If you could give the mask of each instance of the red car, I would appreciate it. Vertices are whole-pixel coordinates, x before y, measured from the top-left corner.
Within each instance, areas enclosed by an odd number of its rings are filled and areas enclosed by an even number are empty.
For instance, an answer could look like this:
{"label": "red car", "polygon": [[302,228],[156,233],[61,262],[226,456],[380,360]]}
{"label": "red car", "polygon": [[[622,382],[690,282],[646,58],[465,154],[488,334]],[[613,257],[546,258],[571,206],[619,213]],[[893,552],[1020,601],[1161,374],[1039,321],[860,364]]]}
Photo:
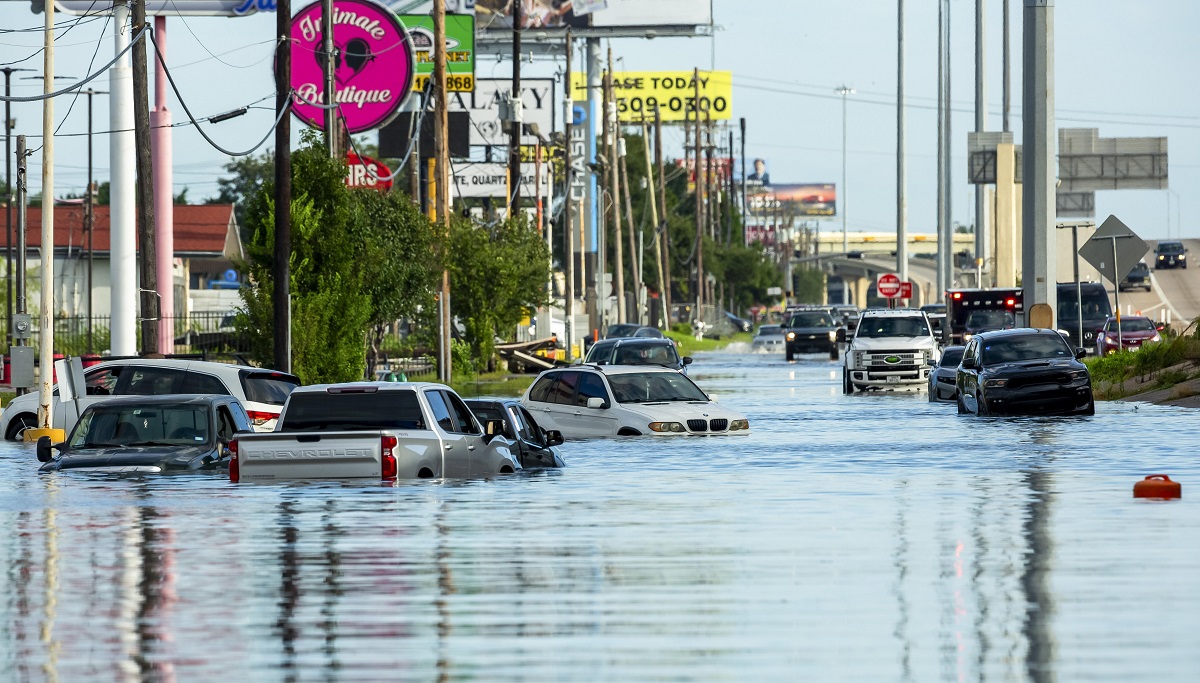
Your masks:
{"label": "red car", "polygon": [[1117,352],[1121,347],[1118,338],[1126,350],[1135,350],[1140,348],[1143,344],[1160,341],[1161,337],[1154,321],[1148,318],[1139,316],[1125,316],[1120,319],[1120,337],[1118,337],[1118,319],[1114,317],[1108,317],[1102,330],[1096,335],[1097,354],[1101,356]]}

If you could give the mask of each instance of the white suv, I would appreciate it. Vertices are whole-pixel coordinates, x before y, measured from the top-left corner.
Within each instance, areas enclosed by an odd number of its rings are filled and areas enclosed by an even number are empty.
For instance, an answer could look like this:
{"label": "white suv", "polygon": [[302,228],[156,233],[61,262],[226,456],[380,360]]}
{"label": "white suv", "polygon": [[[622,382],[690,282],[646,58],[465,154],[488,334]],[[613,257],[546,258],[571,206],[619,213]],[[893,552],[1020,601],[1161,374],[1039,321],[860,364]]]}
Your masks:
{"label": "white suv", "polygon": [[870,389],[919,389],[927,385],[929,376],[939,359],[939,350],[926,314],[918,309],[872,309],[863,312],[854,336],[846,349],[843,373],[843,392],[850,395],[856,389],[863,391]]}
{"label": "white suv", "polygon": [[[213,362],[169,359],[135,359],[109,360],[85,369],[86,394],[74,402],[60,403],[57,388],[52,398],[53,427],[70,432],[82,411],[89,405],[113,396],[183,394],[233,395],[242,403],[256,431],[272,431],[288,394],[301,383],[296,376],[267,369]],[[0,415],[0,432],[7,440],[20,440],[25,430],[37,426],[38,392],[34,392],[12,399]]]}

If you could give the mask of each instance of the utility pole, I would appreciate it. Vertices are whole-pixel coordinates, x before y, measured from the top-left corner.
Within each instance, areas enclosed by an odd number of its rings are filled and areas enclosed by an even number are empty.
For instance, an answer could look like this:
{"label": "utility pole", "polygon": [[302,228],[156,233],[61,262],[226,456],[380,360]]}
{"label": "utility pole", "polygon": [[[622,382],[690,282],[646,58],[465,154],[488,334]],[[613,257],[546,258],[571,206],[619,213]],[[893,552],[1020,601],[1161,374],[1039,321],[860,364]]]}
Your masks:
{"label": "utility pole", "polygon": [[[842,185],[839,200],[839,210],[842,215],[843,253],[848,253],[847,208],[847,125],[847,96],[856,93],[854,89],[843,85],[834,92],[842,96]],[[848,303],[848,289],[843,286],[843,304]]]}
{"label": "utility pole", "polygon": [[743,237],[743,246],[748,246],[748,242],[746,228],[747,210],[746,194],[746,156],[745,152],[746,140],[746,121],[745,117],[741,117],[739,122],[740,130],[741,190],[741,210]]}
{"label": "utility pole", "polygon": [[1023,95],[1022,99],[1023,151],[1023,233],[1022,250],[1024,299],[1027,312],[1035,305],[1045,304],[1055,313],[1057,304],[1056,240],[1056,150],[1054,104],[1054,6],[1046,0],[1025,0],[1023,20]]}
{"label": "utility pole", "polygon": [[441,287],[439,298],[440,307],[439,354],[439,382],[450,383],[452,376],[450,287],[449,274],[444,262],[448,259],[450,238],[449,199],[448,102],[447,94],[445,0],[434,0],[434,72],[435,86],[434,95],[436,176],[435,204],[437,215],[437,220],[441,225],[443,268]]}
{"label": "utility pole", "polygon": [[643,323],[643,317],[644,303],[642,299],[643,285],[643,279],[641,265],[641,251],[638,247],[639,239],[635,239],[632,207],[626,156],[626,141],[622,134],[617,141],[618,155],[621,175],[620,182],[624,197],[629,252],[630,268],[633,280],[633,287],[637,309],[635,317],[639,325]]}
{"label": "utility pole", "polygon": [[902,283],[908,280],[907,236],[905,123],[904,98],[904,0],[897,0],[898,11],[897,70],[897,171],[896,181],[897,221],[897,248],[896,253],[897,273]]}
{"label": "utility pole", "polygon": [[[986,131],[986,72],[985,61],[986,53],[985,12],[985,0],[976,0],[975,7],[975,132]],[[986,262],[990,242],[985,203],[985,186],[977,183],[974,187],[975,193],[975,254],[977,259],[983,258]],[[983,282],[976,282],[977,286],[983,287]],[[949,109],[949,95],[947,95],[947,109]]]}
{"label": "utility pole", "polygon": [[947,240],[946,218],[947,216],[946,203],[948,191],[946,165],[946,98],[947,24],[945,14],[946,0],[938,0],[938,17],[937,118],[936,193],[936,226],[937,244],[935,302],[943,302],[947,279],[945,271],[946,257],[947,252],[952,250],[952,242]]}
{"label": "utility pole", "polygon": [[[16,262],[15,305],[15,313],[22,314],[27,311],[26,281],[27,225],[26,220],[27,194],[27,158],[26,139],[25,135],[18,135],[17,140],[17,204],[18,208],[17,221],[17,250],[20,255]],[[28,345],[24,339],[16,339],[15,344],[21,346]]]}
{"label": "utility pole", "polygon": [[[167,106],[168,86],[165,63],[155,58],[155,106],[150,112],[154,198],[156,273],[158,287],[158,319],[159,335],[157,351],[165,355],[174,352],[174,273],[173,269],[174,251],[174,211],[171,116]],[[166,55],[167,50],[166,16],[154,16],[156,54]]]}
{"label": "utility pole", "polygon": [[725,240],[726,247],[732,243],[733,222],[735,190],[732,165],[734,152],[734,135],[731,127],[728,132],[729,168],[728,166],[727,208],[727,220]]}
{"label": "utility pole", "polygon": [[87,163],[87,190],[85,202],[85,226],[88,244],[87,289],[87,314],[88,318],[87,335],[87,349],[89,354],[94,353],[93,338],[94,315],[93,300],[94,240],[94,216],[96,189],[93,174],[93,148],[92,144],[93,128],[93,96],[99,94],[109,94],[105,91],[97,91],[90,88],[84,92],[87,96],[88,140]]}
{"label": "utility pole", "polygon": [[[664,267],[660,237],[658,208],[656,198],[657,189],[655,185],[655,167],[651,158],[649,129],[643,116],[641,125],[642,135],[644,142],[644,157],[647,170],[647,196],[649,201],[651,218],[654,228],[652,236],[659,293],[659,304],[665,304],[666,280],[664,276]],[[664,315],[662,319],[669,328],[669,315]]]}
{"label": "utility pole", "polygon": [[[6,339],[8,347],[12,345],[13,287],[13,261],[12,244],[13,240],[12,205],[14,201],[14,192],[12,178],[12,160],[11,139],[12,127],[11,102],[6,99],[4,124],[5,130],[5,150],[6,240],[5,244],[6,250]],[[0,70],[4,74],[5,82],[5,98],[11,97],[10,80],[12,73],[20,71],[33,71],[33,69],[5,67]]]}
{"label": "utility pole", "polygon": [[699,105],[699,83],[698,68],[694,68],[693,82],[694,90],[693,110],[695,115],[694,163],[695,175],[695,207],[696,229],[696,313],[697,319],[702,319],[701,309],[704,303],[703,239],[704,233],[704,201],[700,170],[701,158],[701,125]]}
{"label": "utility pole", "polygon": [[334,15],[333,0],[322,0],[322,30],[324,59],[322,63],[324,75],[324,95],[323,104],[327,107],[324,111],[324,129],[325,141],[328,154],[332,157],[336,155],[337,145],[338,109],[334,107],[336,103],[335,66],[339,58],[334,40]]}
{"label": "utility pole", "polygon": [[[603,303],[598,295],[597,274],[602,269],[598,267],[600,238],[604,231],[597,228],[603,223],[598,221],[602,199],[599,174],[587,173],[587,197],[584,214],[584,236],[581,242],[586,305],[589,318],[589,327],[594,332],[602,325]],[[587,98],[586,105],[587,159],[590,164],[597,159],[597,135],[601,121],[596,112],[596,99],[601,90],[601,73],[603,69],[601,62],[599,38],[590,37],[585,40]]]}
{"label": "utility pole", "polygon": [[[153,191],[150,123],[149,119],[146,44],[149,36],[145,36],[133,46],[133,84],[137,178],[137,212],[140,261],[140,285],[142,344],[142,355],[159,353],[159,310],[156,259],[154,198]],[[146,0],[132,0],[132,24],[138,31],[146,26]]]}
{"label": "utility pole", "polygon": [[513,32],[512,37],[513,45],[512,88],[511,98],[513,119],[511,123],[508,165],[509,169],[509,217],[515,217],[520,209],[521,197],[521,177],[520,146],[522,126],[521,65],[521,37],[524,2],[512,2],[513,14]]}
{"label": "utility pole", "polygon": [[1010,33],[1009,0],[1003,0],[1002,5],[1002,128],[1004,132],[1010,131],[1011,85],[1010,80]]}
{"label": "utility pole", "polygon": [[[49,96],[54,88],[54,25],[55,5],[51,2],[45,5],[44,58],[44,69],[43,92],[46,97],[42,101],[42,132],[43,136],[42,157],[42,199],[41,266],[41,286],[39,352],[39,397],[38,420],[39,432],[48,433],[53,428],[52,411],[53,345],[54,337],[53,322],[54,208],[54,100]],[[25,439],[29,440],[29,431]]]}
{"label": "utility pole", "polygon": [[613,59],[611,45],[607,53],[607,69],[604,82],[606,98],[604,133],[609,155],[610,195],[614,230],[615,256],[616,260],[614,271],[615,292],[617,297],[617,318],[619,323],[628,322],[624,282],[624,257],[622,241],[620,180],[618,156],[618,138],[619,126],[616,120],[615,94],[613,84]]}
{"label": "utility pole", "polygon": [[950,170],[951,158],[952,123],[952,83],[951,18],[952,4],[950,0],[945,0],[945,21],[944,44],[945,66],[943,99],[941,104],[943,127],[942,141],[944,166],[944,214],[945,236],[947,248],[939,253],[944,281],[939,283],[939,289],[943,291],[950,288],[953,277],[953,223],[952,219],[953,191],[952,175]]}
{"label": "utility pole", "polygon": [[289,42],[292,28],[290,0],[277,0],[276,20],[276,114],[279,122],[275,130],[275,195],[273,287],[272,291],[274,344],[274,368],[282,372],[291,373],[290,257],[291,253],[291,187],[290,116],[281,114],[291,105],[291,47]]}
{"label": "utility pole", "polygon": [[566,341],[566,361],[573,361],[573,343],[575,338],[574,317],[575,290],[574,223],[575,216],[574,173],[573,149],[574,143],[574,116],[571,92],[573,44],[570,28],[567,28],[565,41],[566,63],[564,78],[565,83],[564,92],[568,94],[564,100],[564,173],[565,179],[564,196],[565,200],[563,217],[564,233],[564,257],[563,262],[565,273],[564,306]]}
{"label": "utility pole", "polygon": [[[671,267],[669,255],[670,243],[670,236],[665,189],[665,179],[662,140],[662,125],[660,109],[656,106],[654,123],[655,129],[655,164],[658,174],[658,185],[660,213],[654,217],[660,229],[656,230],[656,237],[661,242],[662,294],[664,307],[666,315],[666,328],[671,329]],[[649,191],[654,193],[654,188],[651,184]]]}

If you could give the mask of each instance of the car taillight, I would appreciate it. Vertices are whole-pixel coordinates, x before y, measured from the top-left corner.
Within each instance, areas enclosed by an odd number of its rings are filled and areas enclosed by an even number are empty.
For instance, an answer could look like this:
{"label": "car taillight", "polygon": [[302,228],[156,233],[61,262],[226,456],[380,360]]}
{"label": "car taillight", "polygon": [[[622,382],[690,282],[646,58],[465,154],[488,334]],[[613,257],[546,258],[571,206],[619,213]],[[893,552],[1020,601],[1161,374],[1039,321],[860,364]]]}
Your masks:
{"label": "car taillight", "polygon": [[393,436],[381,436],[381,471],[381,479],[396,479],[398,471],[398,465],[393,450],[398,445],[398,439]]}
{"label": "car taillight", "polygon": [[228,448],[231,454],[229,465],[229,478],[232,483],[238,483],[240,479],[240,469],[237,455],[238,449],[237,439],[229,441]]}
{"label": "car taillight", "polygon": [[279,413],[266,411],[259,411],[249,410],[247,413],[253,425],[256,427],[260,426],[271,420],[275,420],[279,417]]}

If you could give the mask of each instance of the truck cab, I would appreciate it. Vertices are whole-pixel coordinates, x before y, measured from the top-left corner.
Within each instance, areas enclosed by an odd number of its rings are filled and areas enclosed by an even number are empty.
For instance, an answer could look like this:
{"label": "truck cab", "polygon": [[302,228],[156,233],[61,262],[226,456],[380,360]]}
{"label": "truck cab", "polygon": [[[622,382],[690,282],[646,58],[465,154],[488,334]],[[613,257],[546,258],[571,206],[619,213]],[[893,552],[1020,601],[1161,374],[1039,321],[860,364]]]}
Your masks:
{"label": "truck cab", "polygon": [[915,309],[872,309],[863,312],[857,329],[846,350],[843,372],[843,390],[845,394],[873,389],[920,389],[928,384],[930,373],[937,363],[939,355],[937,342],[925,312]]}

